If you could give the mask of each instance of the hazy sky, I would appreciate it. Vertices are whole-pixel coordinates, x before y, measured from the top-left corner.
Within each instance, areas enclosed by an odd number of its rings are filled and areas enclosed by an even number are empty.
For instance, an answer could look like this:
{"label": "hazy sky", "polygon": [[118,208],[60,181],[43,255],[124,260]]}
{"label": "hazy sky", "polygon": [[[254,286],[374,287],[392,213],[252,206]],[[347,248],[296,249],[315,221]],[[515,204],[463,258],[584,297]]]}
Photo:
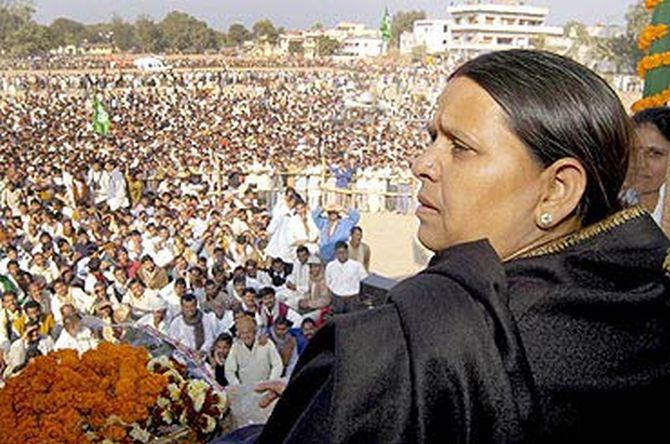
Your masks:
{"label": "hazy sky", "polygon": [[[376,27],[379,23],[386,5],[392,14],[396,10],[424,9],[430,18],[440,18],[445,15],[449,0],[278,0],[36,0],[37,11],[36,18],[40,23],[49,23],[57,17],[65,16],[87,23],[106,21],[115,13],[133,21],[139,14],[147,14],[159,21],[168,11],[182,10],[208,22],[214,28],[225,29],[236,20],[249,26],[259,19],[268,18],[278,25],[294,28],[308,27],[317,21],[329,26],[345,20],[363,22]],[[600,22],[622,22],[626,8],[636,0],[530,0],[532,4],[549,6],[550,10],[549,24],[561,24],[573,18],[589,24]]]}

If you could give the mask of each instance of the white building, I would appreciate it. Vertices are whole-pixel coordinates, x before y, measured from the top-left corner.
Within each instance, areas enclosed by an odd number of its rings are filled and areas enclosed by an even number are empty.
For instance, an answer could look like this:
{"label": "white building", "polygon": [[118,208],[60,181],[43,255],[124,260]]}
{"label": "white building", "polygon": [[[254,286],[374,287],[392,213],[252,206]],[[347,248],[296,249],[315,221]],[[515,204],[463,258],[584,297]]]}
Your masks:
{"label": "white building", "polygon": [[540,41],[562,37],[564,32],[562,27],[546,26],[546,18],[549,12],[548,8],[527,5],[519,0],[466,0],[447,8],[448,18],[444,20],[420,20],[414,23],[413,33],[401,36],[401,52],[410,53],[414,47],[424,46],[427,53],[432,54],[448,52],[459,57],[471,57],[491,51],[520,48],[533,48]]}
{"label": "white building", "polygon": [[380,36],[352,36],[343,40],[339,53],[339,57],[352,58],[356,58],[377,57],[383,54],[384,48],[384,43]]}
{"label": "white building", "polygon": [[450,20],[440,19],[434,20],[419,20],[413,23],[413,32],[409,33],[403,33],[400,38],[400,52],[404,54],[409,54],[416,48],[423,47],[428,54],[436,54],[445,53],[448,49],[451,38]]}
{"label": "white building", "polygon": [[298,54],[308,59],[314,58],[317,56],[316,52],[318,39],[325,34],[321,31],[288,31],[278,37],[278,41],[277,54],[283,56]]}
{"label": "white building", "polygon": [[298,52],[308,59],[316,56],[318,40],[323,37],[331,38],[340,42],[341,47],[337,56],[341,59],[376,57],[383,53],[384,46],[380,31],[366,28],[364,24],[356,23],[340,23],[335,28],[322,31],[318,30],[306,31],[288,31],[279,36],[277,54],[282,55],[289,55]]}
{"label": "white building", "polygon": [[562,27],[551,27],[546,25],[546,18],[549,12],[548,8],[527,5],[518,0],[471,0],[447,8],[452,21],[450,51],[468,56],[472,56],[491,51],[520,48],[533,48],[535,39],[562,36],[564,32]]}

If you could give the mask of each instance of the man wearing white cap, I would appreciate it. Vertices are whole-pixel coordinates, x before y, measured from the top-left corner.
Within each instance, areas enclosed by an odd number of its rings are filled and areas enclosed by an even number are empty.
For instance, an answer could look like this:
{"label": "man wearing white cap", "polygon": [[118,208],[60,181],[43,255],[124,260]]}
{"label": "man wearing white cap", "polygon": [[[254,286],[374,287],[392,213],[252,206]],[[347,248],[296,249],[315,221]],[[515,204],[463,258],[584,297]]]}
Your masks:
{"label": "man wearing white cap", "polygon": [[149,308],[151,312],[146,314],[136,321],[136,326],[148,326],[153,328],[159,332],[164,334],[168,334],[169,323],[167,317],[168,303],[161,298],[155,298],[150,301],[148,308]]}

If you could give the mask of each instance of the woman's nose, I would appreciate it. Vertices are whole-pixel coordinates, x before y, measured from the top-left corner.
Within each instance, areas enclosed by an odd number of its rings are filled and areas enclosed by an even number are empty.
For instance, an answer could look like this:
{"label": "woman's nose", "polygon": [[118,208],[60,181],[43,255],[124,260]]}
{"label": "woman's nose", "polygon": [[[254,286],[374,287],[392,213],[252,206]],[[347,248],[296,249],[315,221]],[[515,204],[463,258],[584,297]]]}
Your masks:
{"label": "woman's nose", "polygon": [[411,169],[414,176],[421,180],[425,180],[436,181],[438,178],[437,160],[433,149],[429,147],[418,157],[414,161]]}

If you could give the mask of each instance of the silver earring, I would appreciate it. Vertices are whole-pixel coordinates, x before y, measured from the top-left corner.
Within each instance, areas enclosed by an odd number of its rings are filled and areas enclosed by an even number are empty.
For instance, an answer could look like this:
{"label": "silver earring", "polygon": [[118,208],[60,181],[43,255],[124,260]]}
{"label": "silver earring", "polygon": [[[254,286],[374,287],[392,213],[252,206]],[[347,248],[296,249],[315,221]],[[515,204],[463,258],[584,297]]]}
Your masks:
{"label": "silver earring", "polygon": [[540,225],[545,228],[548,228],[552,224],[553,218],[551,214],[549,213],[542,213],[540,217]]}

